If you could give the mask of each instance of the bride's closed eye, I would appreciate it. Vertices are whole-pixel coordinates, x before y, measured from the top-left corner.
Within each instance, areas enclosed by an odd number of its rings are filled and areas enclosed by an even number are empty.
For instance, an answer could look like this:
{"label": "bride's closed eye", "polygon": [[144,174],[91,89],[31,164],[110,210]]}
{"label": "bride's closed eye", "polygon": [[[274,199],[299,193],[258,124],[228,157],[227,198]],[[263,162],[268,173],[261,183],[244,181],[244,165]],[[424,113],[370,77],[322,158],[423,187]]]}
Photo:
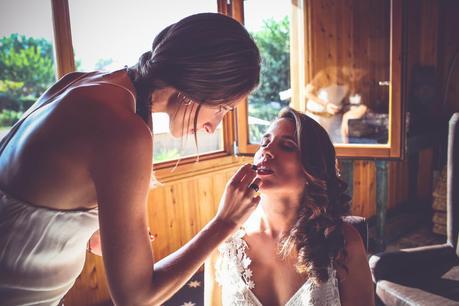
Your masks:
{"label": "bride's closed eye", "polygon": [[296,150],[297,148],[296,144],[293,144],[288,141],[286,141],[282,143],[281,146],[285,151],[292,152]]}
{"label": "bride's closed eye", "polygon": [[[297,150],[297,145],[292,140],[288,139],[283,139],[280,143],[280,147],[284,150],[290,152]],[[270,139],[267,137],[263,137],[260,143],[261,148],[262,147],[266,147],[270,142]]]}

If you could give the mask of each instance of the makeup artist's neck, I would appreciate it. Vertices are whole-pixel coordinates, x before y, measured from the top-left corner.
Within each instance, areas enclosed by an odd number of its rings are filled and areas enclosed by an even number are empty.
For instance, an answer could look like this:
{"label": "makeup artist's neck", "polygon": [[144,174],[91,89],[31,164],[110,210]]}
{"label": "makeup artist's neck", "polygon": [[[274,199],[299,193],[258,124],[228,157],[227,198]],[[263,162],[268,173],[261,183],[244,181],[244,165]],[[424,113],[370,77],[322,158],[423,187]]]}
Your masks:
{"label": "makeup artist's neck", "polygon": [[151,106],[152,104],[152,112],[155,113],[167,112],[171,105],[167,104],[173,94],[175,94],[176,90],[174,88],[170,87],[166,87],[164,88],[155,90],[152,94],[152,98],[151,96],[152,101]]}

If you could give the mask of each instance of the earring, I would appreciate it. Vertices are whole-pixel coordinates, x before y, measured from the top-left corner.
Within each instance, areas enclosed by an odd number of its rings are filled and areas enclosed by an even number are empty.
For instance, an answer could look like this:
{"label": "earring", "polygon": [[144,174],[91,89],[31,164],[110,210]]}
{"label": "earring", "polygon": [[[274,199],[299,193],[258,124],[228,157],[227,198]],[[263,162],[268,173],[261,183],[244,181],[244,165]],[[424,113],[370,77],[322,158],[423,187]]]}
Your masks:
{"label": "earring", "polygon": [[186,97],[183,93],[179,92],[177,95],[177,96],[181,101],[182,99],[182,103],[187,106],[191,105],[192,101],[193,102],[190,98]]}

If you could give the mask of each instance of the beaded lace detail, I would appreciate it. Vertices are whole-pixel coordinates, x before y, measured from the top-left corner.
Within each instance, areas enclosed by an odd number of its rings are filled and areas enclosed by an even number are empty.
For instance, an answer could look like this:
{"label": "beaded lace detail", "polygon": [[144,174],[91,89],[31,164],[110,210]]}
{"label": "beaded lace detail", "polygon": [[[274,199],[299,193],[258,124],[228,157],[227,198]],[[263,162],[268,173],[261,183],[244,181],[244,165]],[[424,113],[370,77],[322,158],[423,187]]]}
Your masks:
{"label": "beaded lace detail", "polygon": [[[252,279],[253,272],[250,268],[251,259],[246,255],[247,243],[243,238],[246,234],[244,229],[240,229],[229,239],[219,247],[219,251],[220,255],[216,263],[216,280],[222,288],[222,304],[225,306],[263,306],[252,290],[256,287]],[[307,280],[289,300],[284,306],[304,306],[309,305],[332,306],[337,306],[341,305],[339,296],[338,283],[336,276],[336,272],[331,266],[329,269],[329,278],[327,282],[319,285],[314,284],[311,280]]]}

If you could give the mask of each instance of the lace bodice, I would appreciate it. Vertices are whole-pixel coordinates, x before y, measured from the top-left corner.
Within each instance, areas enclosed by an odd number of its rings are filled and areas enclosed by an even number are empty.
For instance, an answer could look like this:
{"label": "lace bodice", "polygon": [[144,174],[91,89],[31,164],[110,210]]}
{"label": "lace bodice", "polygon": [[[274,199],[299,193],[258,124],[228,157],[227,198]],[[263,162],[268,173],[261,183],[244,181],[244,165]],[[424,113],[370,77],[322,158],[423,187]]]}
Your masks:
{"label": "lace bodice", "polygon": [[[252,279],[252,272],[250,268],[251,260],[246,253],[248,246],[244,239],[245,231],[241,229],[219,247],[219,256],[216,263],[216,280],[222,288],[222,304],[225,306],[263,306],[255,295],[252,290],[256,285]],[[339,296],[338,283],[335,270],[331,266],[329,269],[329,278],[327,282],[319,285],[314,284],[311,280],[307,280],[293,296],[288,301],[284,306],[304,306],[309,305],[332,306],[337,306],[341,305]]]}

